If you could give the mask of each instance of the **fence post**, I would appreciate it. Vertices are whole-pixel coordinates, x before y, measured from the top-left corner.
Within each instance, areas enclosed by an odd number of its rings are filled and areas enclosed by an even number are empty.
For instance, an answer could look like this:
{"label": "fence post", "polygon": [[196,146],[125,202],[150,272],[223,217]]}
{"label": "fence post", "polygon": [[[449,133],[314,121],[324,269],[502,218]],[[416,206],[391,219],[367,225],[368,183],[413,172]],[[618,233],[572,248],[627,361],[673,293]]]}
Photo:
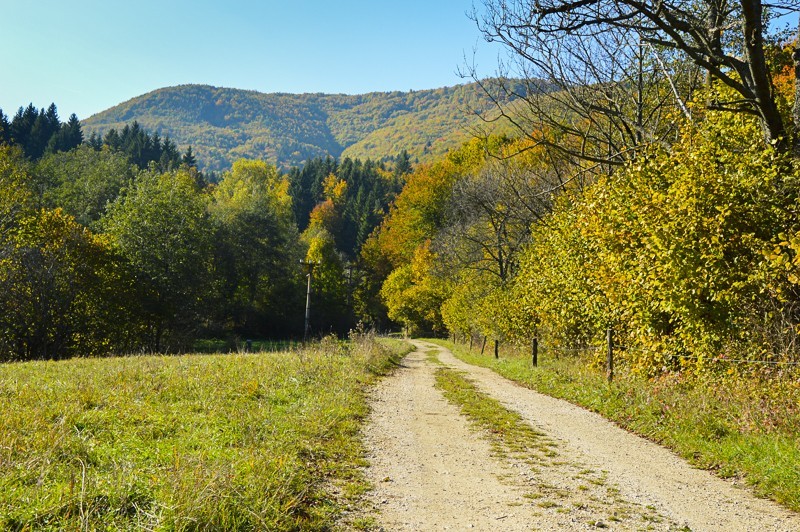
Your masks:
{"label": "fence post", "polygon": [[607,379],[610,384],[613,379],[614,372],[613,349],[613,332],[611,328],[608,328],[606,333],[607,347]]}
{"label": "fence post", "polygon": [[469,339],[469,352],[471,353],[473,345],[473,336],[472,332],[470,332]]}
{"label": "fence post", "polygon": [[538,339],[539,338],[535,337],[532,340],[532,365],[533,367],[537,367],[538,363]]}
{"label": "fence post", "polygon": [[494,356],[497,360],[499,357],[499,343],[497,339],[495,339],[494,342]]}
{"label": "fence post", "polygon": [[487,337],[485,336],[484,336],[480,354],[482,355],[484,354],[485,346],[487,341]]}

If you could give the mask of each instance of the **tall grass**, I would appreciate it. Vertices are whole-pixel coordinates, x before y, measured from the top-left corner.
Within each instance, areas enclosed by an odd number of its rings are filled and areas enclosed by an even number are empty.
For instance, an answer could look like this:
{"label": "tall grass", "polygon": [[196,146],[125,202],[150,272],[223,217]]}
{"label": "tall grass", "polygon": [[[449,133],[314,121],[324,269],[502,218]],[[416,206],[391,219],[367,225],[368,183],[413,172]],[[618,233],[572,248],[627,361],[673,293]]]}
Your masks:
{"label": "tall grass", "polygon": [[326,529],[346,504],[346,495],[364,489],[359,467],[363,461],[358,436],[359,424],[366,412],[364,386],[387,368],[393,354],[370,337],[360,337],[348,345],[329,339],[307,349],[292,352],[168,357],[148,356],[0,365],[0,529],[23,530],[136,529],[183,530]]}
{"label": "tall grass", "polygon": [[533,368],[528,353],[506,350],[498,361],[492,356],[471,352],[464,346],[433,340],[450,348],[460,358],[469,363],[491,368],[506,377],[543,393],[569,401],[597,412],[630,430],[669,447],[700,467],[713,470],[722,477],[741,477],[760,495],[773,499],[796,511],[800,511],[800,380],[800,373],[767,374],[757,371],[744,371],[734,367],[718,368],[699,374],[673,373],[654,379],[648,379],[626,372],[624,366],[618,366],[613,384],[608,384],[602,371],[597,370],[590,361],[574,356],[558,358],[540,354],[539,367]]}

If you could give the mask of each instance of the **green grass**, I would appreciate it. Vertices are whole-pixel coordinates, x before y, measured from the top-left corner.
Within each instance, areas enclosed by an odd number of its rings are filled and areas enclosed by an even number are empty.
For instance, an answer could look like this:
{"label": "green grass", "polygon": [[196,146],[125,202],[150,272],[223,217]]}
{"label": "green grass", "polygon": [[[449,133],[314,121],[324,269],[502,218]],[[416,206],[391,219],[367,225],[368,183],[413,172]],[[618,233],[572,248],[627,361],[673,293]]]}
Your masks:
{"label": "green grass", "polygon": [[478,427],[486,432],[495,452],[501,455],[508,454],[513,457],[528,460],[551,458],[557,455],[554,442],[524,422],[519,414],[507,409],[498,401],[479,391],[474,384],[461,373],[442,366],[437,368],[435,372],[436,387],[441,390],[446,399],[459,406],[463,414]]}
{"label": "green grass", "polygon": [[769,379],[752,374],[719,373],[696,376],[672,374],[656,379],[647,379],[627,373],[620,367],[612,385],[607,384],[603,373],[577,357],[555,359],[540,355],[538,368],[533,368],[527,354],[503,353],[500,359],[468,351],[467,347],[437,340],[431,340],[449,348],[465,362],[491,368],[503,376],[546,394],[567,400],[597,412],[630,430],[670,447],[698,466],[713,470],[723,477],[740,477],[753,486],[757,494],[773,499],[796,511],[800,511],[800,422],[800,378],[796,375]]}
{"label": "green grass", "polygon": [[396,341],[390,349],[367,337],[348,345],[330,339],[302,351],[279,353],[134,357],[6,364],[0,368],[0,530],[154,529],[159,530],[324,529],[368,487],[359,469],[364,462],[358,432],[367,410],[363,388],[390,367],[393,353],[409,350]]}

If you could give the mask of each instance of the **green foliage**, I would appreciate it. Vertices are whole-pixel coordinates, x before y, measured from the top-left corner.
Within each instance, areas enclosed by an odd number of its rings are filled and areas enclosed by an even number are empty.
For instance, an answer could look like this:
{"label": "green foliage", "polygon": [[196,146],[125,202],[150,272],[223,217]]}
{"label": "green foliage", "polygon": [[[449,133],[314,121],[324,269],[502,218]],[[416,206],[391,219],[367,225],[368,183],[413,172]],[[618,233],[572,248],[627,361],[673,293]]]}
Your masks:
{"label": "green foliage", "polygon": [[386,370],[396,349],[388,350],[369,337],[359,336],[347,345],[330,339],[299,352],[162,357],[153,356],[24,363],[0,366],[0,487],[0,529],[9,530],[141,529],[178,530],[327,530],[350,503],[345,494],[366,490],[361,468],[364,456],[358,429],[367,412],[364,385]]}
{"label": "green foliage", "polygon": [[119,299],[124,296],[123,287],[112,283],[118,274],[108,242],[101,237],[94,235],[60,210],[37,210],[35,206],[28,163],[24,161],[20,149],[0,146],[0,317],[0,360],[19,360],[33,358],[57,358],[104,353],[111,344],[118,344],[125,333],[113,324],[124,317]]}
{"label": "green foliage", "polygon": [[[383,219],[390,203],[399,191],[405,172],[397,169],[390,175],[383,164],[346,158],[340,162],[328,157],[313,159],[301,168],[293,168],[288,172],[289,188],[293,201],[293,210],[298,227],[303,230],[308,226],[314,216],[327,216],[330,223],[326,227],[336,239],[337,248],[351,258],[356,257],[367,238]],[[328,181],[340,187],[334,199],[325,188]],[[325,204],[330,200],[330,205]]]}
{"label": "green foliage", "polygon": [[190,145],[182,157],[176,145],[172,142],[168,136],[162,141],[158,132],[151,134],[140,126],[138,122],[134,121],[130,124],[125,124],[119,132],[114,128],[107,130],[101,141],[94,131],[91,135],[88,144],[98,150],[105,146],[116,152],[120,152],[127,156],[131,163],[144,170],[153,165],[163,172],[169,171],[177,168],[182,164],[190,168],[195,166],[195,161]]}
{"label": "green foliage", "polygon": [[36,182],[41,185],[44,204],[51,208],[59,207],[73,216],[80,224],[95,229],[99,228],[97,222],[104,214],[107,206],[117,198],[121,189],[133,179],[134,175],[133,169],[125,156],[107,148],[96,150],[86,144],[72,151],[47,154],[35,165]]}
{"label": "green foliage", "polygon": [[10,123],[0,110],[0,142],[4,141],[22,148],[25,156],[32,160],[37,160],[47,153],[70,150],[81,144],[83,137],[80,123],[75,115],[71,115],[67,123],[62,123],[59,118],[56,106],[52,104],[46,109],[38,110],[32,103],[25,107],[20,107]]}
{"label": "green foliage", "polygon": [[302,233],[302,242],[308,248],[304,260],[315,264],[312,274],[312,309],[310,326],[313,332],[345,334],[352,323],[350,317],[348,301],[349,295],[348,279],[344,271],[344,259],[337,250],[333,235],[323,226],[313,223]]}
{"label": "green foliage", "polygon": [[[604,328],[612,326],[631,349],[630,358],[635,367],[650,373],[677,367],[683,354],[702,360],[746,347],[747,356],[763,357],[771,348],[779,348],[772,336],[782,317],[772,311],[781,304],[776,295],[782,283],[765,257],[764,250],[772,249],[780,232],[793,225],[792,208],[797,180],[788,163],[772,150],[764,150],[759,141],[757,125],[740,117],[711,116],[699,131],[687,132],[668,154],[654,149],[625,169],[599,181],[581,194],[565,197],[547,224],[536,228],[518,279],[518,292],[524,304],[534,309],[555,341],[579,345],[601,340]],[[696,365],[692,357],[682,363]]]}
{"label": "green foliage", "polygon": [[77,355],[89,356],[103,353],[125,333],[111,324],[125,316],[121,309],[120,292],[111,290],[109,281],[116,276],[113,258],[107,241],[94,235],[59,210],[51,211],[43,210],[20,220],[0,263],[0,283],[2,287],[0,302],[3,318],[0,322],[0,359],[23,360],[35,358],[65,358]]}
{"label": "green foliage", "polygon": [[302,286],[297,265],[301,257],[301,251],[291,209],[292,201],[288,194],[288,181],[277,173],[275,168],[262,162],[241,160],[235,163],[231,171],[224,174],[219,184],[214,188],[210,207],[211,219],[214,226],[214,276],[218,284],[218,301],[214,308],[214,331],[221,334],[235,333],[250,337],[285,336],[299,328],[289,326],[300,317]]}
{"label": "green foliage", "polygon": [[389,318],[404,325],[408,331],[415,334],[426,332],[441,333],[444,329],[441,313],[441,307],[449,292],[446,282],[431,273],[437,258],[427,245],[418,247],[410,264],[399,266],[388,276],[381,289],[381,296],[387,307]]}
{"label": "green foliage", "polygon": [[143,172],[109,208],[103,223],[112,240],[114,247],[126,262],[136,283],[137,299],[141,306],[138,311],[142,317],[140,334],[147,349],[157,352],[183,349],[188,346],[201,324],[211,267],[211,227],[208,221],[207,206],[208,198],[197,191],[195,178],[191,172],[185,169],[172,173]]}

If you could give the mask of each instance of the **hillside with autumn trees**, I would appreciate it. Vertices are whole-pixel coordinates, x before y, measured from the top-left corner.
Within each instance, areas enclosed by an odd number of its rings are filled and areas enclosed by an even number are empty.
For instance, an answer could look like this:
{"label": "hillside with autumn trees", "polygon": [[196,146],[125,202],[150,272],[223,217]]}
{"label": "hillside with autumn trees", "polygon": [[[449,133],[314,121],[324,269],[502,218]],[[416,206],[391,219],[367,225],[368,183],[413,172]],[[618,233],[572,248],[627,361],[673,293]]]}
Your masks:
{"label": "hillside with autumn trees", "polygon": [[200,170],[225,171],[239,158],[262,159],[286,171],[293,166],[299,166],[316,157],[354,158],[386,161],[406,150],[414,161],[430,161],[457,147],[479,128],[484,129],[487,125],[479,116],[492,109],[493,103],[477,83],[422,91],[372,93],[360,95],[330,94],[271,94],[201,85],[186,85],[160,89],[135,98],[85,119],[82,124],[86,132],[101,135],[135,121],[148,130],[173,139],[181,146],[190,145],[194,148]]}

